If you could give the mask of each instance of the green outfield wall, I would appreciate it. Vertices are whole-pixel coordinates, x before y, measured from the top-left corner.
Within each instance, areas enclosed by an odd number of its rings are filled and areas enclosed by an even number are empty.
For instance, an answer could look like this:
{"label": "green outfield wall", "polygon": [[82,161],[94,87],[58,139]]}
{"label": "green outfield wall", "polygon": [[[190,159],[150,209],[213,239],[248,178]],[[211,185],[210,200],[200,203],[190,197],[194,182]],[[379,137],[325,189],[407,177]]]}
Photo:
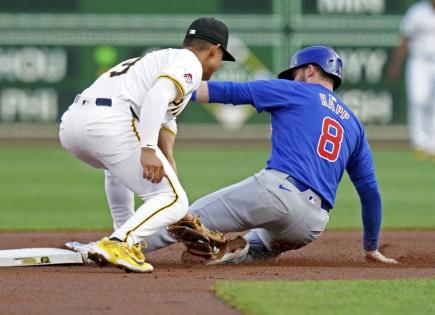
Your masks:
{"label": "green outfield wall", "polygon": [[[180,46],[186,28],[192,20],[200,16],[214,16],[222,20],[229,26],[231,34],[229,50],[233,52],[239,63],[226,63],[214,78],[220,80],[246,80],[274,78],[279,71],[287,66],[290,55],[301,47],[314,44],[331,44],[344,59],[344,83],[339,92],[340,97],[353,108],[365,124],[404,124],[406,120],[406,101],[403,79],[397,82],[391,82],[385,79],[385,71],[391,51],[398,39],[398,28],[402,15],[413,1],[383,0],[211,0],[204,1],[186,0],[145,1],[133,0],[126,1],[80,0],[57,1],[53,0],[29,1],[0,1],[0,123],[23,122],[56,122],[78,93],[89,85],[100,74],[121,61],[159,48]],[[253,115],[254,111],[249,107],[237,109],[212,105],[204,106],[192,106],[179,117],[180,122],[188,124],[218,123],[229,129],[236,129],[245,124],[268,124],[267,115]]]}

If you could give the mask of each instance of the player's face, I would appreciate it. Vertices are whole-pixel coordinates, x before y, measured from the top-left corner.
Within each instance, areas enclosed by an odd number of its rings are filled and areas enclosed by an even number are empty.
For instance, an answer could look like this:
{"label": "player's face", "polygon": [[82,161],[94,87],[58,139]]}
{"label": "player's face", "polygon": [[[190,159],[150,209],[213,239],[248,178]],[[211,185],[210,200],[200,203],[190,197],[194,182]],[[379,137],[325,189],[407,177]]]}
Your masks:
{"label": "player's face", "polygon": [[213,74],[220,66],[222,62],[223,54],[223,50],[217,44],[216,46],[212,46],[210,49],[210,53],[204,65],[203,66],[203,73],[202,80],[209,80]]}

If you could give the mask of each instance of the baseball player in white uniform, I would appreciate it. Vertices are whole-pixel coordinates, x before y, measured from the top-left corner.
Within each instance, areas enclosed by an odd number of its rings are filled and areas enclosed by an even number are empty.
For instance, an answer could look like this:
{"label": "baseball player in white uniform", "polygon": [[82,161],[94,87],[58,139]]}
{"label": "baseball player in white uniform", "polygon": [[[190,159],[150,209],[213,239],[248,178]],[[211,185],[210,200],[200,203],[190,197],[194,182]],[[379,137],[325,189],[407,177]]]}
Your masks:
{"label": "baseball player in white uniform", "polygon": [[411,144],[418,158],[423,158],[429,156],[435,157],[435,42],[435,0],[429,1],[420,1],[410,7],[406,13],[401,23],[400,30],[401,36],[399,45],[394,52],[388,70],[388,77],[395,80],[399,77],[402,63],[406,55],[408,48],[410,50],[406,72],[406,77],[408,104],[408,113],[409,129]]}
{"label": "baseball player in white uniform", "polygon": [[[193,91],[197,89],[202,79],[207,81],[219,67],[222,60],[236,61],[226,49],[228,41],[228,30],[224,23],[213,18],[201,18],[194,21],[188,29],[183,44],[183,49],[163,49],[121,63],[100,76],[94,83],[75,98],[74,102],[62,116],[59,135],[62,145],[75,156],[93,167],[105,169],[105,188],[114,223],[115,230],[112,235],[97,242],[89,250],[88,256],[103,266],[108,263],[126,270],[140,272],[151,272],[154,268],[146,262],[141,250],[141,243],[145,238],[161,228],[176,222],[186,215],[188,208],[188,199],[177,177],[172,152],[176,130],[176,118],[186,106]],[[134,212],[134,193],[145,202]]]}

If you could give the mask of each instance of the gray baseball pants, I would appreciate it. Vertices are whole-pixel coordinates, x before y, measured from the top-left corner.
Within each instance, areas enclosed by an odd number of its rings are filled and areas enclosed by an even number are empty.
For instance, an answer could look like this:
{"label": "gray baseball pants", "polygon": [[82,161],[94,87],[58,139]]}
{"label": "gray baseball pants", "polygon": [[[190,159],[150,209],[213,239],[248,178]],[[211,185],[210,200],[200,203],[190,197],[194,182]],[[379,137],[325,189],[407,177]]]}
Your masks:
{"label": "gray baseball pants", "polygon": [[[319,237],[325,229],[329,218],[328,212],[321,208],[321,200],[319,196],[309,189],[301,192],[287,179],[288,175],[279,171],[265,169],[252,176],[240,182],[217,191],[199,199],[190,206],[189,211],[195,215],[199,215],[202,223],[207,227],[224,233],[250,231],[244,236],[250,245],[249,257],[253,259],[257,259],[274,257],[288,250],[297,249],[306,245]],[[169,245],[175,242],[165,227],[151,236],[147,240],[148,247],[144,251],[149,252]]]}

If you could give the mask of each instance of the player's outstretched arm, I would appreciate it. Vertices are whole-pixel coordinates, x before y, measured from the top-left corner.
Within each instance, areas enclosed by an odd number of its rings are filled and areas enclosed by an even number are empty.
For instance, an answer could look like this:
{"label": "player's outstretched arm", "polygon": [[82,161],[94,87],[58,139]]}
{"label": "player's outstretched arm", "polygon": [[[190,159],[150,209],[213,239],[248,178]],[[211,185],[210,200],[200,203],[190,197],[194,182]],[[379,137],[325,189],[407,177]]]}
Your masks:
{"label": "player's outstretched arm", "polygon": [[251,92],[250,85],[254,84],[255,81],[249,82],[242,82],[220,81],[202,81],[198,89],[193,93],[191,100],[196,101],[202,103],[217,103],[239,105],[254,104],[254,98]]}
{"label": "player's outstretched arm", "polygon": [[358,186],[358,191],[362,206],[362,216],[364,231],[363,239],[365,252],[365,256],[366,260],[389,264],[397,264],[398,262],[394,259],[384,256],[378,249],[378,242],[381,224],[382,214],[381,197],[376,182],[362,186]]}
{"label": "player's outstretched arm", "polygon": [[379,252],[378,247],[379,236],[381,228],[382,216],[382,201],[376,177],[372,154],[366,138],[365,139],[364,132],[361,136],[361,140],[358,146],[346,168],[360,198],[362,208],[363,236],[363,244],[366,259],[383,263],[397,263],[395,259],[388,258]]}
{"label": "player's outstretched arm", "polygon": [[200,84],[199,88],[196,90],[192,96],[192,100],[196,101],[200,103],[209,103],[209,96],[208,85],[206,81],[202,81]]}
{"label": "player's outstretched arm", "polygon": [[221,81],[213,81],[203,82],[191,99],[203,103],[214,103],[238,105],[243,105],[250,104],[254,106],[258,112],[267,111],[267,112],[293,105],[289,101],[292,97],[305,98],[306,94],[301,82],[285,80],[254,80],[256,81],[243,82]]}

